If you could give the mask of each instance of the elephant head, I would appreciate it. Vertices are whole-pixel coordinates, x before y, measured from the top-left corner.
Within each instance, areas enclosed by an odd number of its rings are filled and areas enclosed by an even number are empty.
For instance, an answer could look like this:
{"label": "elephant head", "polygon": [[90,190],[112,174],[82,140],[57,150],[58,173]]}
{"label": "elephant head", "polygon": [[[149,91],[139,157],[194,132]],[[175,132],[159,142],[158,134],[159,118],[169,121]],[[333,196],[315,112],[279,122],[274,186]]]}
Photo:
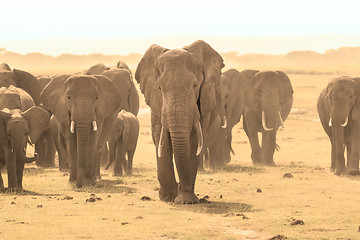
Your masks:
{"label": "elephant head", "polygon": [[[106,77],[101,75],[90,76],[86,75],[76,75],[72,76],[62,75],[53,79],[45,88],[42,93],[41,98],[43,104],[46,109],[52,112],[61,125],[63,134],[72,136],[76,136],[77,158],[69,160],[78,162],[76,178],[76,183],[78,187],[82,186],[85,170],[91,176],[94,167],[97,143],[98,139],[101,134],[103,122],[107,119],[111,117],[115,118],[120,109],[121,99],[112,81]],[[93,147],[89,147],[90,141]]]}
{"label": "elephant head", "polygon": [[26,155],[26,147],[29,140],[30,144],[35,143],[41,134],[48,126],[50,117],[49,113],[45,110],[36,106],[34,106],[23,112],[19,109],[10,110],[6,108],[0,111],[0,120],[6,128],[2,130],[6,135],[8,145],[5,145],[10,152],[15,152],[17,158],[23,162],[28,163],[32,162],[36,160],[36,156],[29,158]]}
{"label": "elephant head", "polygon": [[[202,149],[203,139],[203,131],[206,131],[217,116],[221,98],[220,93],[219,81],[221,74],[221,70],[224,66],[222,57],[204,41],[196,41],[190,45],[186,46],[181,49],[174,49],[170,50],[154,44],[146,52],[140,62],[135,73],[135,77],[140,86],[141,90],[145,97],[145,102],[151,107],[152,126],[154,138],[154,142],[158,151],[158,155],[161,159],[164,149],[170,149],[174,154],[175,161],[179,175],[180,183],[179,189],[188,192],[193,192],[193,186],[196,176],[197,166],[195,154],[199,155]],[[192,140],[190,137],[193,130],[196,132],[197,147],[192,145]]]}
{"label": "elephant head", "polygon": [[11,85],[24,89],[32,98],[37,106],[38,105],[40,104],[40,100],[41,88],[40,84],[36,78],[31,74],[25,71],[15,69],[13,70],[6,64],[4,63],[0,65],[0,87],[8,87]]}
{"label": "elephant head", "polygon": [[329,126],[338,126],[345,127],[348,123],[351,116],[355,120],[360,120],[360,99],[359,95],[360,93],[360,89],[359,84],[349,77],[344,76],[339,78],[335,79],[329,83],[326,89],[325,99],[325,103],[327,110],[329,114]]}
{"label": "elephant head", "polygon": [[286,74],[280,71],[272,72],[274,71],[263,71],[255,74],[254,77],[253,88],[255,97],[259,104],[261,109],[262,123],[263,129],[266,131],[270,131],[276,129],[280,126],[283,126],[283,120],[280,112],[282,106],[286,101],[292,97],[293,91],[291,83],[289,79]]}

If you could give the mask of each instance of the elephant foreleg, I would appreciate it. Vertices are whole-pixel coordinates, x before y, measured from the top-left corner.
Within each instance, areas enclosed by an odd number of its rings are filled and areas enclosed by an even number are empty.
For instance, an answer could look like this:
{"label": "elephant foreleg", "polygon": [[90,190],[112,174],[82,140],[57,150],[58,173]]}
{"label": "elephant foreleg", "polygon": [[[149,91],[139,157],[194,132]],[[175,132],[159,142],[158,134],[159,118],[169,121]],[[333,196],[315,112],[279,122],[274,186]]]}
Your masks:
{"label": "elephant foreleg", "polygon": [[254,123],[252,123],[252,120],[244,117],[243,120],[244,121],[243,123],[244,129],[247,135],[248,136],[252,151],[251,156],[251,157],[253,164],[259,164],[262,162],[261,149],[260,145],[259,144],[258,133],[256,127]]}
{"label": "elephant foreleg", "polygon": [[17,170],[16,167],[16,159],[15,152],[11,152],[11,151],[8,147],[4,147],[4,151],[6,162],[8,178],[8,189],[11,191],[17,190],[18,188]]}
{"label": "elephant foreleg", "polygon": [[274,161],[273,162],[273,157],[276,145],[276,129],[275,129],[271,131],[266,131],[262,132],[262,164],[270,166],[274,166],[276,165]]}
{"label": "elephant foreleg", "polygon": [[4,185],[2,177],[1,172],[5,164],[4,165],[5,160],[1,159],[0,160],[0,191],[3,191],[4,189]]}
{"label": "elephant foreleg", "polygon": [[[348,164],[347,165],[349,170],[359,170],[359,166],[360,150],[360,138],[359,140],[360,132],[360,125],[359,121],[354,121],[352,128],[352,140],[350,145],[351,153],[347,160],[348,162]],[[349,153],[349,148],[348,151]]]}
{"label": "elephant foreleg", "polygon": [[331,172],[335,172],[336,168],[336,148],[334,140],[331,140],[331,166],[330,170],[331,168]]}
{"label": "elephant foreleg", "polygon": [[22,160],[17,160],[16,168],[17,176],[18,189],[21,190],[22,190],[23,187],[22,186],[23,175],[24,167],[25,164],[22,162],[20,161]]}
{"label": "elephant foreleg", "polygon": [[68,169],[69,169],[69,158],[66,151],[65,152],[66,146],[65,141],[62,135],[59,134],[57,137],[57,141],[54,140],[55,146],[57,150],[58,154],[59,168],[60,171],[64,171]]}
{"label": "elephant foreleg", "polygon": [[[170,137],[168,132],[163,133],[162,145],[162,152],[160,157],[156,154],[157,158],[157,172],[158,178],[160,185],[159,194],[159,198],[164,201],[173,201],[177,197],[177,193],[178,185],[175,179],[174,167],[172,159],[173,154],[170,141]],[[158,152],[159,144],[159,140],[156,145],[156,153]]]}

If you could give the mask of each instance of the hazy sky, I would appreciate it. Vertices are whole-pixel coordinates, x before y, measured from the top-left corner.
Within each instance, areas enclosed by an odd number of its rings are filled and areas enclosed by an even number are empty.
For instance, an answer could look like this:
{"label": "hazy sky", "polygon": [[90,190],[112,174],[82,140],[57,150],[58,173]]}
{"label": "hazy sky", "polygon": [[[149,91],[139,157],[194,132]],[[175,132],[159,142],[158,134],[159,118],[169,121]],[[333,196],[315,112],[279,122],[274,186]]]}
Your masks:
{"label": "hazy sky", "polygon": [[[146,1],[134,0],[123,1],[119,0],[63,0],[59,1],[39,0],[9,0],[1,4],[1,10],[0,19],[2,26],[0,33],[0,48],[24,53],[37,51],[55,55],[64,52],[81,53],[100,52],[109,53],[113,42],[109,39],[117,39],[120,44],[113,46],[113,54],[126,54],[133,51],[142,53],[153,41],[168,39],[166,47],[180,47],[187,44],[189,39],[208,38],[226,51],[229,45],[226,39],[239,39],[241,45],[241,39],[259,39],[264,36],[271,36],[276,40],[280,36],[294,37],[289,43],[282,43],[274,49],[273,43],[269,43],[268,53],[282,52],[289,48],[302,47],[296,41],[296,36],[312,36],[314,42],[317,36],[327,35],[332,36],[342,34],[341,38],[328,37],[323,46],[335,47],[360,45],[359,36],[355,39],[351,34],[360,34],[360,2],[345,0],[340,1],[306,0],[218,0],[214,1],[192,0],[174,1],[168,0],[150,0]],[[319,38],[320,43],[313,50],[321,50],[321,42],[325,38]],[[258,46],[259,52],[266,52],[266,47]],[[257,52],[256,44],[248,52]],[[310,41],[309,49],[313,48]],[[175,42],[181,45],[173,46]],[[184,45],[180,40],[184,38]],[[263,41],[261,45],[267,44]]]}

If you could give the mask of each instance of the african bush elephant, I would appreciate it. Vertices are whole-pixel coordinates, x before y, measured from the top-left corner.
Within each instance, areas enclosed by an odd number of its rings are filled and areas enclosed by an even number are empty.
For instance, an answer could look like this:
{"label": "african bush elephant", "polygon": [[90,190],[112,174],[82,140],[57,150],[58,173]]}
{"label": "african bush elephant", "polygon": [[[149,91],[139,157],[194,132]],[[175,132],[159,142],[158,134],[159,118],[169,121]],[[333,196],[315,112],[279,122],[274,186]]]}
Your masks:
{"label": "african bush elephant", "polygon": [[[126,63],[119,61],[116,67],[109,67],[103,64],[97,64],[90,67],[85,73],[89,75],[93,75],[100,74],[105,76],[112,80],[117,88],[121,97],[124,99],[122,109],[132,113],[137,116],[139,109],[139,96],[136,88],[134,84],[133,79],[132,73]],[[101,165],[105,165],[106,161],[111,161],[113,160],[107,159],[109,154],[106,148],[102,158]],[[100,163],[97,167],[97,176],[100,177]],[[115,144],[110,142],[109,142],[109,152],[114,150],[110,148]]]}
{"label": "african bush elephant", "polygon": [[[160,184],[159,196],[162,201],[173,201],[177,203],[198,203],[199,201],[194,192],[195,181],[199,164],[199,158],[203,145],[203,138],[206,138],[208,129],[218,114],[221,96],[219,82],[221,74],[221,70],[224,66],[222,57],[209,45],[203,41],[199,40],[181,49],[167,49],[154,44],[146,51],[136,70],[135,77],[145,98],[146,103],[151,107],[151,124],[153,141],[156,147],[157,157],[157,171]],[[174,157],[179,179],[179,184],[176,183],[172,157]]]}
{"label": "african bush elephant", "polygon": [[240,73],[235,69],[229,69],[223,73],[220,79],[221,95],[221,104],[219,112],[219,117],[221,121],[215,121],[212,127],[210,128],[208,137],[205,144],[208,148],[209,154],[208,164],[210,169],[214,170],[223,168],[231,159],[230,153],[234,153],[231,145],[232,137],[232,129],[240,120],[244,110],[244,84]]}
{"label": "african bush elephant", "polygon": [[49,111],[53,113],[60,126],[59,128],[68,157],[70,165],[70,182],[76,181],[76,186],[81,187],[85,184],[96,184],[95,171],[95,164],[106,145],[106,141],[116,121],[121,104],[121,98],[113,82],[107,77],[100,75],[93,76],[85,75],[76,75],[72,76],[66,75],[62,75],[52,79],[42,92],[41,100],[45,108]]}
{"label": "african bush elephant", "polygon": [[1,174],[1,170],[6,163],[7,168],[8,178],[8,186],[9,190],[21,190],[24,164],[32,162],[36,160],[36,156],[27,157],[25,151],[28,141],[35,143],[43,130],[47,128],[50,116],[48,112],[41,108],[36,106],[30,95],[22,89],[10,85],[8,88],[4,87],[0,88],[0,115],[0,189],[3,190],[4,186]]}
{"label": "african bush elephant", "polygon": [[[136,149],[139,132],[139,122],[135,115],[129,112],[122,110],[118,115],[117,121],[112,131],[111,135],[109,139],[109,150],[111,150],[109,154],[109,162],[105,169],[107,170],[115,159],[114,170],[114,176],[123,176],[123,169],[126,175],[131,175],[133,159],[134,154]],[[127,159],[126,161],[125,154],[127,154]]]}
{"label": "african bush elephant", "polygon": [[[345,76],[331,80],[327,86],[320,94],[317,105],[318,112],[322,126],[329,137],[331,144],[331,170],[335,172],[336,175],[344,174],[347,170],[350,171],[359,169],[360,146],[360,78],[352,78]],[[344,145],[346,146],[347,152],[347,169],[345,168]]]}
{"label": "african bush elephant", "polygon": [[[241,72],[241,75],[244,81],[245,104],[243,125],[250,142],[252,151],[251,156],[253,164],[262,164],[272,166],[276,165],[274,164],[273,157],[276,146],[276,134],[279,127],[283,126],[283,122],[290,113],[293,101],[293,89],[290,80],[286,74],[280,71],[266,71],[246,70]],[[258,137],[258,132],[262,132],[262,143],[260,148]]]}

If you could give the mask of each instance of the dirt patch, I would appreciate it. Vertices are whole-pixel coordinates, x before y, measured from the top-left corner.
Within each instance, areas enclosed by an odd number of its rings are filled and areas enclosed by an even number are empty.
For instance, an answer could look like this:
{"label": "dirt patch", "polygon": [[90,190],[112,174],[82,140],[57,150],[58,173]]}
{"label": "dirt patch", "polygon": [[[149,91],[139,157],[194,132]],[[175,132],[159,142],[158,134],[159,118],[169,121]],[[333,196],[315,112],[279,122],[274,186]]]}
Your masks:
{"label": "dirt patch", "polygon": [[204,203],[199,204],[177,205],[173,205],[179,210],[186,210],[210,214],[222,214],[238,212],[252,212],[257,210],[253,210],[253,206],[248,204],[242,203],[217,202],[212,201]]}

